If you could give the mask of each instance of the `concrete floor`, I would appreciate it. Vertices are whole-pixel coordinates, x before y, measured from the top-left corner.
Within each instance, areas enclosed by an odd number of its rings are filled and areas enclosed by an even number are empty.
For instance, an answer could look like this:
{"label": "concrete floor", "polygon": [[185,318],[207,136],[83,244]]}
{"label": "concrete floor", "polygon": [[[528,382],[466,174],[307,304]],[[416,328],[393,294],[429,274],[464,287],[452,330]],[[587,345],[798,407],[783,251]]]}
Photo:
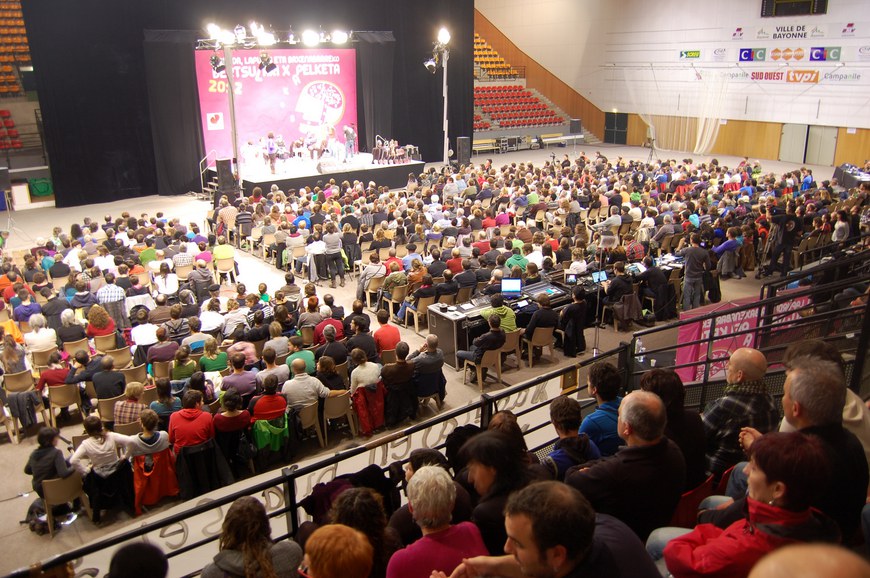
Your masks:
{"label": "concrete floor", "polygon": [[[0,472],[0,538],[3,542],[5,555],[0,558],[0,572],[7,572],[81,545],[173,507],[177,502],[164,503],[133,522],[126,514],[109,515],[99,527],[82,517],[52,538],[38,536],[19,523],[35,495],[23,495],[30,491],[30,478],[22,473],[28,456],[35,447],[35,432],[31,431],[20,445],[13,445],[5,435],[0,434],[0,454],[4,466]],[[9,243],[11,249],[30,247],[38,236],[48,237],[54,225],[66,228],[86,216],[101,219],[104,214],[116,215],[125,210],[135,214],[162,211],[169,216],[178,216],[184,221],[203,221],[208,204],[190,197],[149,197],[62,209],[42,209],[12,213],[14,222]],[[240,281],[251,287],[266,281],[271,293],[283,285],[283,272],[245,253],[239,253]],[[473,160],[477,163],[491,157],[496,166],[512,162],[531,161],[540,164],[554,152],[559,159],[565,153],[575,155],[571,146],[564,148],[552,147],[548,150],[526,151],[501,155],[476,155]],[[462,374],[446,368],[448,394],[445,409],[457,408],[477,399],[480,393],[477,387],[463,384]],[[544,359],[532,369],[508,370],[503,376],[506,385],[514,385],[546,372],[572,363],[557,352],[558,360]],[[750,276],[742,280],[730,280],[722,282],[723,300],[758,295],[760,283]],[[584,150],[590,155],[599,149],[610,158],[646,159],[650,151],[639,147],[621,147],[599,144],[592,148],[577,147],[576,152]],[[330,436],[330,447],[321,451],[314,442],[299,453],[300,460],[328,454],[350,441],[350,433]],[[604,352],[631,338],[630,333],[617,333],[610,327],[599,332],[599,346]],[[353,283],[333,290],[319,286],[318,295],[332,292],[338,303],[348,308],[354,297]],[[400,327],[401,333],[412,349],[421,345],[424,338],[410,330]],[[62,435],[68,438],[81,433],[81,423],[77,416],[73,422],[62,427]],[[773,170],[779,174],[796,167],[772,161],[763,161],[764,171]],[[829,178],[831,167],[812,167],[818,180]],[[659,338],[671,345],[676,342],[676,335],[667,331]],[[720,163],[733,165],[741,160],[735,157],[719,158]],[[667,157],[684,159],[688,153],[661,153]],[[587,332],[590,353],[594,334],[590,328]],[[491,384],[486,391],[493,391],[500,387]],[[648,348],[667,343],[648,343]]]}

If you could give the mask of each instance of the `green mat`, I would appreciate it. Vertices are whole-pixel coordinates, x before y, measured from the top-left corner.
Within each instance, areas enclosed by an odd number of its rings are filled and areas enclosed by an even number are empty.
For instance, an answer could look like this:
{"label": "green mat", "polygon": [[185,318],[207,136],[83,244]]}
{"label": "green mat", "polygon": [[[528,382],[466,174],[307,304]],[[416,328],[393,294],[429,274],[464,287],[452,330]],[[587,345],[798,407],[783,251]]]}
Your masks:
{"label": "green mat", "polygon": [[29,190],[31,197],[45,197],[53,195],[53,186],[50,178],[32,178],[28,180]]}

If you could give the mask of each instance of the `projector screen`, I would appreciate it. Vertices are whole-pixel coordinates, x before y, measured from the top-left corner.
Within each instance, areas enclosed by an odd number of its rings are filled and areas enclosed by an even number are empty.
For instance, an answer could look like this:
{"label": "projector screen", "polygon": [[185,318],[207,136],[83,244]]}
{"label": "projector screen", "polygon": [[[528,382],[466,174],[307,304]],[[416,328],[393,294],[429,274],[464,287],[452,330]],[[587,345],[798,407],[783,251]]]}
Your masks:
{"label": "projector screen", "polygon": [[[239,149],[242,163],[256,150],[262,150],[270,132],[290,146],[295,140],[309,138],[327,139],[332,130],[343,143],[343,126],[357,122],[356,67],[354,49],[272,49],[268,52],[277,68],[269,73],[259,70],[260,50],[233,50],[232,72],[235,89],[235,113]],[[205,151],[216,151],[218,158],[232,158],[232,146],[227,77],[230,67],[220,73],[214,73],[210,60],[214,52],[200,49],[195,54],[197,79]]]}

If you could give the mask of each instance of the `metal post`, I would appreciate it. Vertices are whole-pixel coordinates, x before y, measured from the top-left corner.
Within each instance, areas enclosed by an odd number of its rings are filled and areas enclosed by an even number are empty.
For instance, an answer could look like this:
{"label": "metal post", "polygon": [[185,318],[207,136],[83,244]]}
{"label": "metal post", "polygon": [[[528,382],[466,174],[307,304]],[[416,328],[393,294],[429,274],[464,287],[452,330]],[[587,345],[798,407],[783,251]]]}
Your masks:
{"label": "metal post", "polygon": [[299,528],[298,515],[296,503],[295,478],[293,474],[299,466],[293,466],[282,469],[284,498],[287,509],[285,516],[288,530],[291,535],[295,536]]}
{"label": "metal post", "polygon": [[233,156],[232,161],[235,174],[239,174],[238,160],[239,156],[236,118],[235,113],[234,84],[232,60],[232,48],[227,45],[223,45],[225,70],[227,77],[227,87],[229,103],[229,111],[231,134]]}
{"label": "metal post", "polygon": [[486,430],[494,413],[494,403],[491,397],[487,394],[483,394],[481,397],[482,404],[481,411],[480,425],[481,429]]}
{"label": "metal post", "polygon": [[446,46],[442,48],[443,87],[443,130],[444,134],[443,153],[443,161],[445,166],[449,166],[449,145],[448,122],[448,82],[447,78],[449,54],[449,50]]}
{"label": "metal post", "polygon": [[865,307],[862,328],[858,340],[857,348],[855,354],[855,360],[853,364],[851,380],[848,385],[850,389],[859,395],[864,399],[870,392],[870,379],[865,379],[865,374],[867,366],[865,359],[867,353],[870,348],[870,299]]}

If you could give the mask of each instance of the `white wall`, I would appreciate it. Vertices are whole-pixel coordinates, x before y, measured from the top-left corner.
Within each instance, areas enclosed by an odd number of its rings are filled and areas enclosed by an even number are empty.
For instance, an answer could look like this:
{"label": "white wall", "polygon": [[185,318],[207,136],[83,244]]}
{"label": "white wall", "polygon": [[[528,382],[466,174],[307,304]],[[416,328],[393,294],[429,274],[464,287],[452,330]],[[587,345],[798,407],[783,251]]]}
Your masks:
{"label": "white wall", "polygon": [[[689,4],[675,0],[475,0],[476,8],[521,49],[601,109],[679,116],[698,115],[704,95],[724,89],[722,118],[870,128],[870,4],[865,0],[830,0],[826,16],[760,18],[761,0],[702,0]],[[810,62],[810,52],[813,47],[840,47],[840,66],[835,62]],[[739,62],[740,49],[767,49],[765,62]],[[773,60],[773,49],[803,50],[802,60]],[[805,34],[807,38],[774,38],[780,26],[795,28],[786,34]],[[700,51],[700,58],[681,58],[681,51]],[[725,78],[724,86],[710,80],[721,75]],[[769,79],[753,79],[752,73],[767,75]],[[632,82],[631,92],[626,87],[626,82]],[[850,22],[855,26],[844,32]]]}

